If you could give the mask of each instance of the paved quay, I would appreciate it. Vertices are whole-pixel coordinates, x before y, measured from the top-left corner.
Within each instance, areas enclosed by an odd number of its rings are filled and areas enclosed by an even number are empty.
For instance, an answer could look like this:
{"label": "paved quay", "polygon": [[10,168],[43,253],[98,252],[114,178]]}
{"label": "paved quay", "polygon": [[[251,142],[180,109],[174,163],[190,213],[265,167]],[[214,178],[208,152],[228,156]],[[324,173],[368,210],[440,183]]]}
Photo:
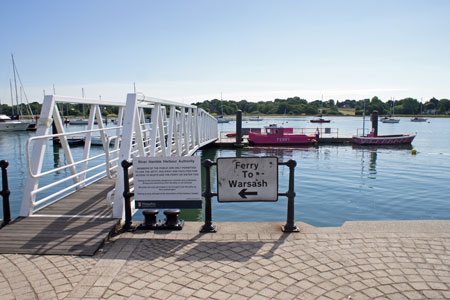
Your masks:
{"label": "paved quay", "polygon": [[0,299],[212,299],[374,299],[450,299],[450,221],[404,221],[384,222],[347,222],[342,227],[318,228],[299,222],[301,233],[282,234],[280,230],[281,223],[215,223],[218,227],[218,233],[198,234],[201,223],[187,222],[183,231],[125,233],[115,237],[92,257],[72,256],[41,256],[6,254],[0,256]]}

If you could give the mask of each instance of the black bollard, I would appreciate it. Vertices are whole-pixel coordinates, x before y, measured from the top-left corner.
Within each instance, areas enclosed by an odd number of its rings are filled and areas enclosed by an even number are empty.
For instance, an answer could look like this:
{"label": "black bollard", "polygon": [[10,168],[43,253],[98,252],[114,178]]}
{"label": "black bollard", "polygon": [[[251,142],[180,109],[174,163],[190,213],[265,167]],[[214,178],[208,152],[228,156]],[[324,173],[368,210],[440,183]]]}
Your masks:
{"label": "black bollard", "polygon": [[143,229],[153,229],[157,228],[159,224],[158,225],[157,218],[157,214],[160,212],[156,209],[145,209],[147,210],[143,210],[142,213],[144,215],[145,221],[143,225],[143,226],[140,227]]}
{"label": "black bollard", "polygon": [[297,164],[295,160],[289,160],[286,164],[289,168],[290,172],[289,173],[289,184],[288,193],[287,191],[286,195],[288,198],[287,220],[286,224],[282,227],[282,231],[285,232],[298,232],[300,231],[294,220],[294,203],[296,192],[295,194],[294,187],[294,170]]}
{"label": "black bollard", "polygon": [[2,160],[1,162],[0,160],[0,166],[2,170],[2,189],[1,194],[3,198],[3,221],[1,225],[0,224],[0,228],[6,226],[11,221],[10,206],[9,200],[10,192],[8,187],[7,168],[9,164],[6,160]]}
{"label": "black bollard", "polygon": [[179,220],[178,217],[180,213],[180,209],[167,209],[163,212],[166,217],[165,223],[161,224],[161,225],[160,229],[173,230],[181,230],[184,224],[184,220]]}
{"label": "black bollard", "polygon": [[211,199],[213,196],[217,196],[217,194],[211,192],[210,175],[210,170],[211,166],[217,164],[212,162],[210,159],[206,160],[202,163],[205,168],[206,176],[205,189],[205,193],[204,191],[203,195],[205,199],[205,224],[200,228],[200,232],[204,233],[209,232],[217,232],[217,228],[212,222],[212,206]]}
{"label": "black bollard", "polygon": [[131,203],[131,198],[135,194],[130,192],[129,179],[128,168],[132,166],[132,162],[129,162],[125,160],[123,160],[121,164],[123,168],[124,174],[124,191],[123,193],[125,209],[125,217],[124,230],[127,231],[133,231],[137,228],[132,224]]}

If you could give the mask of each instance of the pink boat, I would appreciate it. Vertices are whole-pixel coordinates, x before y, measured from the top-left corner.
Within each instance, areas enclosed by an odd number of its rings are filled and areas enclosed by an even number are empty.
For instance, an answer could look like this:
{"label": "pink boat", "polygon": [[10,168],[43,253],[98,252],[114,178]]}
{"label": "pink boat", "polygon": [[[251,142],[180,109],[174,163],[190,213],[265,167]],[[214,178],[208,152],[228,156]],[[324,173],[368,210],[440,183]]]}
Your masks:
{"label": "pink boat", "polygon": [[259,133],[249,132],[249,144],[266,145],[305,145],[313,143],[317,143],[315,137],[301,134],[293,134],[293,128],[287,128],[279,127],[275,125],[271,125],[264,128],[266,132],[261,134]]}
{"label": "pink boat", "polygon": [[416,135],[414,134],[410,135],[408,134],[390,135],[376,136],[372,133],[371,133],[366,136],[353,136],[352,139],[353,143],[355,143],[361,145],[392,145],[405,144],[409,144],[412,142]]}

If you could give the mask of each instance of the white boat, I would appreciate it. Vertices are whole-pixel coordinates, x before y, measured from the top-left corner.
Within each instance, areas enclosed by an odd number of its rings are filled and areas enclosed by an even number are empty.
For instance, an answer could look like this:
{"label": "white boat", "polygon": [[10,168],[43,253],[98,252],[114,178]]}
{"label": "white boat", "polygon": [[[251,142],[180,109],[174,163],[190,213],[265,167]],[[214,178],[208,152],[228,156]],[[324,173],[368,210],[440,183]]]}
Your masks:
{"label": "white boat", "polygon": [[70,123],[68,124],[73,125],[88,125],[88,120],[84,119],[79,119],[75,120],[70,120]]}
{"label": "white boat", "polygon": [[392,116],[386,116],[380,119],[381,122],[384,123],[399,123],[400,121],[400,119],[394,118],[394,100],[393,98],[391,99],[392,103]]}
{"label": "white boat", "polygon": [[261,121],[264,119],[259,116],[256,117],[252,117],[248,119],[251,121]]}
{"label": "white boat", "polygon": [[414,122],[426,122],[427,120],[426,118],[418,117],[414,117],[409,121]]}
{"label": "white boat", "polygon": [[230,121],[231,120],[225,119],[217,119],[218,123],[229,123]]}
{"label": "white boat", "polygon": [[[427,120],[426,118],[420,117],[414,116],[416,117],[411,118],[410,122],[426,122]],[[420,113],[422,116],[423,112],[423,106],[422,101],[421,99],[420,105],[421,109]]]}
{"label": "white boat", "polygon": [[400,119],[398,119],[390,117],[383,117],[385,118],[381,118],[380,121],[383,123],[399,123],[400,121]]}
{"label": "white boat", "polygon": [[222,96],[222,92],[221,94],[221,98],[220,102],[221,106],[221,110],[222,114],[221,115],[216,117],[216,118],[219,124],[220,123],[229,123],[230,121],[229,119],[225,119],[223,116],[223,111]]}
{"label": "white boat", "polygon": [[0,114],[0,131],[26,131],[28,127],[31,124],[28,122],[24,122],[16,120],[11,120],[11,118],[3,114]]}
{"label": "white boat", "polygon": [[[91,145],[99,146],[103,146],[103,140],[101,136],[91,136]],[[107,142],[108,138],[108,137],[105,137]],[[110,142],[111,144],[111,139]]]}
{"label": "white boat", "polygon": [[[30,106],[16,66],[13,54],[11,54],[12,64],[14,76],[14,91],[12,83],[10,78],[11,103],[14,108],[14,97],[16,104],[16,112],[13,111],[12,114],[15,115],[12,120],[7,116],[3,114],[3,121],[9,124],[1,127],[9,129],[10,130],[23,130],[24,125],[19,124],[26,124],[26,130],[36,130],[37,119],[35,117]],[[24,105],[29,115],[31,115],[31,119],[23,120],[23,113],[22,108]],[[19,79],[20,87],[20,94],[18,91],[18,84],[17,79]],[[27,101],[24,104],[24,98]]]}

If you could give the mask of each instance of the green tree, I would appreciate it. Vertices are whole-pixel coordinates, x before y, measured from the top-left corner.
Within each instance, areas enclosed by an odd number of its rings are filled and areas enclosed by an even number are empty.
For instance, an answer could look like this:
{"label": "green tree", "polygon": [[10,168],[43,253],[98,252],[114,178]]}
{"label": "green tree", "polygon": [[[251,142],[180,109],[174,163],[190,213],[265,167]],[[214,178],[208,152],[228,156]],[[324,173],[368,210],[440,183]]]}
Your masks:
{"label": "green tree", "polygon": [[439,102],[438,106],[437,111],[439,114],[445,114],[449,112],[450,108],[450,100],[446,99],[441,99]]}

